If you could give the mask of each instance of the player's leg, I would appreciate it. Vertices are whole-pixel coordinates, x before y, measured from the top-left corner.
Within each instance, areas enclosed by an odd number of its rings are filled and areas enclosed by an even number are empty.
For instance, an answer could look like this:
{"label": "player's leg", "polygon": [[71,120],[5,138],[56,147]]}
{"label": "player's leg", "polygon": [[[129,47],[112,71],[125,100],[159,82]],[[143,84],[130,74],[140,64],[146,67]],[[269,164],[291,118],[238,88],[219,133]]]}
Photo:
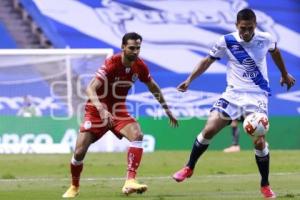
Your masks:
{"label": "player's leg", "polygon": [[275,198],[276,196],[274,192],[272,190],[269,183],[269,174],[270,156],[268,146],[266,145],[265,138],[263,137],[259,137],[254,140],[255,152],[255,157],[256,161],[261,177],[261,192],[265,198]]}
{"label": "player's leg", "polygon": [[82,171],[83,167],[83,160],[90,145],[92,143],[96,140],[95,135],[92,134],[88,132],[80,132],[78,135],[77,139],[74,153],[72,157],[70,165],[71,177],[71,185],[69,189],[64,193],[62,197],[65,198],[72,198],[78,195],[79,193],[79,189],[80,175]]}
{"label": "player's leg", "polygon": [[232,137],[233,135],[232,145],[237,146],[239,146],[239,133],[238,122],[237,120],[233,120],[231,124],[232,130]]}
{"label": "player's leg", "polygon": [[123,188],[122,189],[123,193],[128,194],[135,192],[140,193],[142,193],[147,190],[147,185],[143,184],[139,184],[136,180],[136,178],[137,170],[140,164],[142,157],[143,153],[143,149],[142,145],[143,135],[141,131],[141,129],[138,123],[136,122],[132,122],[123,127],[119,132],[124,136],[130,141],[130,145],[128,149],[127,156],[127,174],[126,181]]}
{"label": "player's leg", "polygon": [[[255,151],[255,158],[261,178],[261,192],[265,198],[274,198],[276,197],[275,193],[271,190],[269,183],[269,175],[270,155],[268,145],[266,145],[265,137],[255,137],[257,138],[253,138]],[[245,117],[249,114],[255,112],[263,112],[267,114],[268,112],[268,96],[264,94],[248,93],[247,93],[245,97],[247,101],[245,105],[244,104],[244,109]]]}
{"label": "player's leg", "polygon": [[77,138],[75,150],[71,161],[71,167],[72,181],[72,185],[79,186],[80,174],[82,170],[83,166],[83,161],[87,151],[91,143],[92,144],[96,139],[96,138],[94,134],[87,132],[80,132]]}
{"label": "player's leg", "polygon": [[227,153],[238,152],[240,151],[239,140],[239,135],[238,120],[233,120],[231,124],[232,134],[232,145],[229,147],[224,149],[224,152]]}
{"label": "player's leg", "polygon": [[127,158],[128,167],[127,170],[127,179],[134,179],[136,176],[137,170],[140,164],[143,153],[143,149],[142,145],[143,135],[141,131],[141,129],[138,123],[137,122],[133,122],[133,123],[128,124],[120,130],[120,133],[124,136],[130,141],[130,145],[128,149]]}
{"label": "player's leg", "polygon": [[211,139],[223,128],[228,125],[228,124],[230,120],[223,115],[223,114],[216,110],[215,110],[210,113],[210,114],[204,128],[195,140],[191,151],[189,160],[185,167],[175,173],[174,172],[173,179],[174,179],[178,182],[180,182],[191,176],[193,172],[193,170],[197,162],[200,157],[207,149],[209,145]]}

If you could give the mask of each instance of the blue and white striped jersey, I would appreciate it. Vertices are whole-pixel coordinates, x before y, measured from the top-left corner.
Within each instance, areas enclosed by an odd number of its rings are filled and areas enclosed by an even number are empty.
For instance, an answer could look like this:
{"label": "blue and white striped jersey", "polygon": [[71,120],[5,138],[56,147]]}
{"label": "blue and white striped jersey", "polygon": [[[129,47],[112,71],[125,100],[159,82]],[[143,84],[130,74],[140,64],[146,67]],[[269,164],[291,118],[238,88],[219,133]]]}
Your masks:
{"label": "blue and white striped jersey", "polygon": [[256,92],[264,92],[270,95],[270,91],[266,60],[266,55],[268,51],[273,51],[276,47],[276,42],[269,33],[256,31],[254,36],[249,43],[242,40],[239,36],[238,32],[235,32],[222,36],[209,52],[209,56],[219,59],[225,56],[228,58],[227,79],[227,90]]}

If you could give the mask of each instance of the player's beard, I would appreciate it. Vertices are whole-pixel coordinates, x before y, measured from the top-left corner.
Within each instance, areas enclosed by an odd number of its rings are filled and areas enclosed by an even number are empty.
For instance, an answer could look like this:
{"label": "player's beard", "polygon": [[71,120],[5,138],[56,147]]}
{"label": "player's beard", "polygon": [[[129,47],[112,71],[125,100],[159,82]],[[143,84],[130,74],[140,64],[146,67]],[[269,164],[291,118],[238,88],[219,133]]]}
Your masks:
{"label": "player's beard", "polygon": [[127,55],[126,58],[128,61],[135,61],[136,60],[138,56],[136,55]]}

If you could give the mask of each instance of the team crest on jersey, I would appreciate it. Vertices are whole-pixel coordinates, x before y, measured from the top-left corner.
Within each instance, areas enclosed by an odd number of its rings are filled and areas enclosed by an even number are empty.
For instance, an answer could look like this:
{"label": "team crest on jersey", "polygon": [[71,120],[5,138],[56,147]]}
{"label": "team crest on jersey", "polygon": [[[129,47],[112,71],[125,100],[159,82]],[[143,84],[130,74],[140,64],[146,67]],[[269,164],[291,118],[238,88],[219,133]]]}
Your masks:
{"label": "team crest on jersey", "polygon": [[256,46],[260,48],[263,48],[264,46],[264,45],[263,41],[259,40],[257,41],[256,42]]}
{"label": "team crest on jersey", "polygon": [[135,72],[132,76],[132,81],[135,82],[138,78],[138,74],[136,73]]}

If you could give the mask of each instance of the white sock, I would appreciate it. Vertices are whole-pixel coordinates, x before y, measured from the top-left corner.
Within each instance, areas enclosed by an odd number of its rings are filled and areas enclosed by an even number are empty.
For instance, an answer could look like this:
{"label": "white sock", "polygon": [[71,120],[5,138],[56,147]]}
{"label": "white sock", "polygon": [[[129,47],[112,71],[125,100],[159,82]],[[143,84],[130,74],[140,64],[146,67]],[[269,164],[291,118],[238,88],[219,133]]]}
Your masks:
{"label": "white sock", "polygon": [[142,144],[143,146],[143,141],[133,141],[130,143],[130,147],[143,148],[143,147]]}
{"label": "white sock", "polygon": [[77,161],[74,157],[74,153],[71,160],[71,163],[76,166],[77,165],[81,165],[83,163],[83,159],[82,161]]}
{"label": "white sock", "polygon": [[268,147],[266,145],[265,148],[262,150],[255,149],[255,155],[257,155],[259,157],[263,157],[267,155],[268,155],[269,151]]}
{"label": "white sock", "polygon": [[202,131],[197,137],[198,142],[202,144],[207,145],[211,142],[210,141],[209,139],[205,139],[202,134]]}

